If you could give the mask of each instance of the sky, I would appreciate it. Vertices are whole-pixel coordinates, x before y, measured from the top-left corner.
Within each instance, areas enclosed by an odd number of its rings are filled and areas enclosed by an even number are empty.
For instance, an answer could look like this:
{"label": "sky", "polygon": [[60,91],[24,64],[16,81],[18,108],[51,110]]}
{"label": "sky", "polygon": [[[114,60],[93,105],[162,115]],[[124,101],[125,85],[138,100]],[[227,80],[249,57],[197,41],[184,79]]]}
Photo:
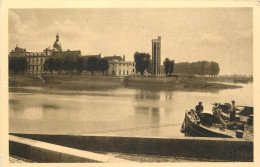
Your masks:
{"label": "sky", "polygon": [[135,52],[144,52],[152,54],[152,45],[151,40],[161,36],[161,55],[162,63],[165,58],[173,59],[177,63],[181,62],[212,61],[218,62],[220,66],[220,74],[224,75],[237,74],[249,75],[253,74],[253,14],[251,8],[118,8],[116,9],[108,8],[90,9],[9,9],[9,23],[8,28],[9,32],[9,52],[17,45],[30,51],[42,51],[49,46],[52,46],[55,41],[57,32],[59,33],[61,43],[63,50],[81,50],[82,55],[97,54],[101,53],[102,56],[125,55],[127,60],[134,60],[133,56]]}

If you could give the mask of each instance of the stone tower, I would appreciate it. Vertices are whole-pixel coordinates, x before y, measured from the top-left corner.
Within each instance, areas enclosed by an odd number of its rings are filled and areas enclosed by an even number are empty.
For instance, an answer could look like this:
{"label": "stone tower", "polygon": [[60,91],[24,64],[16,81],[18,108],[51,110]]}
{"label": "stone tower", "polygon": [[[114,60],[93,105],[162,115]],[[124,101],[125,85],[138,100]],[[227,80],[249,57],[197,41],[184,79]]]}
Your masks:
{"label": "stone tower", "polygon": [[159,35],[158,39],[152,39],[152,75],[160,75],[160,71],[161,59],[161,38]]}

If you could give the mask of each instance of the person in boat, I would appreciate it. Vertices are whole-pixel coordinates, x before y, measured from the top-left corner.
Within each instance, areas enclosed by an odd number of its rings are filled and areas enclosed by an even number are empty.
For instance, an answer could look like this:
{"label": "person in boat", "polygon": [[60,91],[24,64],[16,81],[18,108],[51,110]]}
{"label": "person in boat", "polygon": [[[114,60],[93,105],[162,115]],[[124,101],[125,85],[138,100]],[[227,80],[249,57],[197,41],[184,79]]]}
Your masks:
{"label": "person in boat", "polygon": [[195,107],[197,115],[200,117],[200,116],[204,109],[202,103],[203,102],[199,102],[199,104]]}
{"label": "person in boat", "polygon": [[234,100],[230,101],[232,102],[230,110],[230,121],[234,121],[235,119],[235,117],[236,111],[240,110],[236,107],[235,102]]}
{"label": "person in boat", "polygon": [[218,103],[214,103],[213,110],[212,109],[213,113],[214,116],[216,117],[214,118],[218,118],[219,114],[219,112]]}

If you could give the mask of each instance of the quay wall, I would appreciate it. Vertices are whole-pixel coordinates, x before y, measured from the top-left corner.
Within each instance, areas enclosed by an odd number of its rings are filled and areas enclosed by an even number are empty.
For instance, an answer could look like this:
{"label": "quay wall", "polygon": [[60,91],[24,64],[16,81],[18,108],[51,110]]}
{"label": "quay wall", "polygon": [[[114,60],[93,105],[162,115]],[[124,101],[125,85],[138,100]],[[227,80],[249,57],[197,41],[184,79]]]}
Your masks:
{"label": "quay wall", "polygon": [[10,155],[16,155],[16,156],[24,158],[29,159],[36,162],[70,162],[100,162],[104,163],[119,162],[132,162],[127,160],[126,160],[107,155],[100,154],[91,152],[63,146],[52,144],[49,143],[36,140],[29,139],[11,135],[9,135],[9,143]]}
{"label": "quay wall", "polygon": [[94,151],[115,152],[137,154],[153,155],[170,156],[180,157],[199,158],[203,158],[232,161],[238,161],[253,162],[253,142],[239,139],[228,138],[222,139],[224,138],[187,137],[179,138],[166,138],[144,137],[131,137],[109,136],[95,136],[59,135],[35,134],[10,134],[17,136],[41,141],[64,146],[78,149],[83,150]]}

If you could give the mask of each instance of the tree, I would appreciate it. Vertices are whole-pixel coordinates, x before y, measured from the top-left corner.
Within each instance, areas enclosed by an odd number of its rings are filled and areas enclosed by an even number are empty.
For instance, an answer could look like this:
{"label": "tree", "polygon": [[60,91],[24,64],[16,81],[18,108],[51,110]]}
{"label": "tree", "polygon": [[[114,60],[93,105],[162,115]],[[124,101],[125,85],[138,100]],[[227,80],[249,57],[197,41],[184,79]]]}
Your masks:
{"label": "tree", "polygon": [[53,70],[55,70],[56,66],[56,64],[53,57],[49,57],[51,58],[46,59],[44,65],[44,70],[49,71],[50,71],[50,72],[52,76]]}
{"label": "tree", "polygon": [[215,62],[210,62],[210,75],[215,76],[219,74],[220,69],[219,68],[219,64]]}
{"label": "tree", "polygon": [[66,71],[70,71],[69,72],[71,75],[73,71],[75,66],[75,62],[73,57],[71,56],[66,56],[61,60],[63,60],[62,63],[62,69]]}
{"label": "tree", "polygon": [[104,75],[104,71],[105,73],[105,70],[107,75],[107,71],[109,68],[109,61],[107,59],[103,58],[101,60],[100,58],[99,65],[99,70],[103,72],[103,76]]}
{"label": "tree", "polygon": [[26,71],[28,67],[28,63],[25,57],[9,57],[9,70],[14,72],[15,74],[19,72],[20,72],[24,73],[25,69]]}
{"label": "tree", "polygon": [[170,61],[167,57],[164,62],[164,70],[167,78],[169,72],[170,62]]}
{"label": "tree", "polygon": [[176,61],[172,60],[174,61],[170,61],[169,65],[170,63],[169,68],[169,72],[171,76],[174,70],[174,62]]}
{"label": "tree", "polygon": [[63,61],[61,57],[58,57],[54,58],[55,67],[54,70],[59,72],[60,73],[62,69],[62,61]]}
{"label": "tree", "polygon": [[75,63],[75,69],[77,69],[78,73],[81,74],[84,69],[84,59],[81,57],[77,57]]}
{"label": "tree", "polygon": [[141,74],[142,77],[143,75],[145,70],[148,69],[150,60],[150,56],[149,53],[141,53],[137,52],[134,54],[134,58],[136,65],[136,72],[140,72]]}
{"label": "tree", "polygon": [[90,71],[92,76],[93,76],[95,71],[98,70],[98,58],[96,57],[92,57],[88,58],[86,63],[85,66],[86,70]]}

